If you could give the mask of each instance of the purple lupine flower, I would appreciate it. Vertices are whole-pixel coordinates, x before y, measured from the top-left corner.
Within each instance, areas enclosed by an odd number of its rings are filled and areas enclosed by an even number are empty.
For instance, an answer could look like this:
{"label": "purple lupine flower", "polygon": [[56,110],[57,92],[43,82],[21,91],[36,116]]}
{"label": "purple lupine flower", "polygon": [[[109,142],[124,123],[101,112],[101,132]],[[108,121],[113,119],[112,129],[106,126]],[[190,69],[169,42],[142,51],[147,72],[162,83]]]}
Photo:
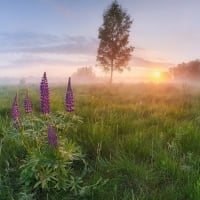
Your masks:
{"label": "purple lupine flower", "polygon": [[74,111],[74,103],[73,92],[71,86],[71,79],[69,76],[67,89],[66,98],[66,111],[70,112]]}
{"label": "purple lupine flower", "polygon": [[48,144],[49,142],[50,146],[55,147],[57,146],[57,137],[56,133],[51,125],[48,125]]}
{"label": "purple lupine flower", "polygon": [[48,84],[46,74],[46,72],[44,72],[41,82],[40,87],[40,94],[41,108],[41,112],[44,114],[48,114],[50,112],[50,108],[49,93]]}
{"label": "purple lupine flower", "polygon": [[24,108],[26,113],[29,114],[27,113],[32,113],[32,108],[30,100],[28,93],[28,91],[25,96],[24,103]]}
{"label": "purple lupine flower", "polygon": [[13,102],[11,111],[12,117],[14,123],[14,127],[17,128],[19,128],[19,123],[18,125],[19,121],[20,115],[18,103],[18,95],[16,94]]}

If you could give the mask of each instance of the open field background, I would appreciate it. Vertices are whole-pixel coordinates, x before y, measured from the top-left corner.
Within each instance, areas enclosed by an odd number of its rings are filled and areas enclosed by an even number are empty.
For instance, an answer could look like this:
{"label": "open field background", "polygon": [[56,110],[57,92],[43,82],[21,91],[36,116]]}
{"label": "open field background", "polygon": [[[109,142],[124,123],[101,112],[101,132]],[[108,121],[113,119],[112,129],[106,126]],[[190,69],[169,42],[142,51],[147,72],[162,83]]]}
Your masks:
{"label": "open field background", "polygon": [[[27,88],[15,87],[0,87],[0,94],[0,199],[62,199],[129,200],[133,199],[166,200],[200,199],[200,88],[184,85],[162,84],[152,84],[142,84],[126,85],[120,84],[109,87],[104,85],[82,86],[73,86],[73,90],[75,99],[75,114],[81,117],[83,122],[73,131],[66,135],[80,147],[85,156],[85,160],[90,164],[90,174],[83,180],[87,183],[92,183],[100,178],[107,181],[103,186],[97,188],[84,197],[71,198],[67,196],[70,191],[62,192],[52,192],[48,193],[42,190],[36,192],[34,197],[29,190],[29,195],[25,193],[19,179],[20,169],[19,167],[24,157],[24,149],[9,136],[8,132],[11,122],[10,112],[13,99],[15,95],[16,91],[18,91],[20,105],[22,109],[24,94]],[[65,111],[65,87],[50,87],[51,112],[61,111]],[[40,109],[39,90],[35,85],[28,88],[30,97],[35,115],[39,115]]]}

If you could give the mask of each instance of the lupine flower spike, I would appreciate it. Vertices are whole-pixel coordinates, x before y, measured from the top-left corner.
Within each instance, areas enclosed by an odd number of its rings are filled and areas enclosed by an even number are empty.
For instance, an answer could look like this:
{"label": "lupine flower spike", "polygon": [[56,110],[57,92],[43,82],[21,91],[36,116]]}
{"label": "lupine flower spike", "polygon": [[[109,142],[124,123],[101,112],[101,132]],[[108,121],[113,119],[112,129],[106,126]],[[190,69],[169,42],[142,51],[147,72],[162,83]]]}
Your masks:
{"label": "lupine flower spike", "polygon": [[48,144],[49,142],[50,146],[55,147],[57,146],[57,137],[56,133],[51,125],[48,125]]}
{"label": "lupine flower spike", "polygon": [[71,86],[71,79],[69,76],[67,89],[66,98],[66,111],[70,112],[74,111],[74,103],[73,92]]}
{"label": "lupine flower spike", "polygon": [[41,108],[41,112],[44,114],[49,114],[50,110],[49,92],[48,83],[46,75],[46,72],[44,72],[41,82],[40,87],[40,94]]}
{"label": "lupine flower spike", "polygon": [[19,128],[19,121],[20,115],[18,103],[18,95],[16,94],[13,102],[11,111],[12,117],[14,123],[14,127],[17,128]]}
{"label": "lupine flower spike", "polygon": [[32,108],[30,100],[28,93],[29,92],[27,92],[24,99],[24,107],[25,111],[27,114],[32,113]]}

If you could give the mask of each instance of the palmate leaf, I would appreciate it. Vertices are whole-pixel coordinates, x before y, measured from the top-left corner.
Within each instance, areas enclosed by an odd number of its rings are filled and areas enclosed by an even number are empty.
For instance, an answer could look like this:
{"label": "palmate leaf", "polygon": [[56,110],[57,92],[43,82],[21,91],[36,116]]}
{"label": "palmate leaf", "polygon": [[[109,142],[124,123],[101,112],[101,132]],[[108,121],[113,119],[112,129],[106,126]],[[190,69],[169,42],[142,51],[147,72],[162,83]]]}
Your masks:
{"label": "palmate leaf", "polygon": [[[7,133],[8,137],[18,139],[20,138],[20,133],[17,129],[13,129],[13,128],[7,131],[9,132]],[[11,125],[12,127],[14,126],[12,125]]]}
{"label": "palmate leaf", "polygon": [[65,161],[69,161],[70,162],[74,160],[79,160],[83,159],[84,156],[83,155],[80,149],[81,148],[77,146],[73,143],[66,139],[65,140],[61,140],[58,146],[58,150],[59,154]]}
{"label": "palmate leaf", "polygon": [[50,185],[55,185],[56,182],[58,182],[57,174],[55,170],[53,168],[46,166],[48,167],[43,167],[38,171],[36,179],[39,180],[35,183],[34,188],[40,187],[39,188],[41,187],[42,189],[46,189],[50,188]]}
{"label": "palmate leaf", "polygon": [[71,131],[76,132],[77,130],[77,126],[78,126],[83,122],[81,117],[78,116],[70,113],[62,112],[57,112],[53,113],[48,116],[48,120],[51,125],[58,131],[65,132],[65,133]]}
{"label": "palmate leaf", "polygon": [[78,177],[70,176],[67,182],[67,185],[70,191],[74,193],[75,195],[79,195],[78,194],[82,187],[83,181],[80,177]]}
{"label": "palmate leaf", "polygon": [[74,161],[83,159],[83,156],[81,152],[79,147],[77,147],[74,143],[69,141],[67,140],[61,140],[57,147],[53,148],[47,145],[47,148],[37,149],[32,149],[32,153],[28,156],[24,163],[21,167],[21,181],[27,186],[37,189],[41,188],[47,190],[51,188],[66,189],[66,182],[68,177],[73,174],[73,165]]}
{"label": "palmate leaf", "polygon": [[37,158],[33,158],[29,160],[28,157],[24,164],[20,166],[20,169],[22,169],[20,176],[20,178],[21,182],[25,184],[25,186],[30,186],[34,181],[35,183],[35,173],[37,166],[39,162],[39,159]]}
{"label": "palmate leaf", "polygon": [[18,196],[18,199],[23,200],[34,200],[35,199],[35,195],[37,194],[33,193],[29,194],[28,191],[22,191],[24,192],[20,192]]}

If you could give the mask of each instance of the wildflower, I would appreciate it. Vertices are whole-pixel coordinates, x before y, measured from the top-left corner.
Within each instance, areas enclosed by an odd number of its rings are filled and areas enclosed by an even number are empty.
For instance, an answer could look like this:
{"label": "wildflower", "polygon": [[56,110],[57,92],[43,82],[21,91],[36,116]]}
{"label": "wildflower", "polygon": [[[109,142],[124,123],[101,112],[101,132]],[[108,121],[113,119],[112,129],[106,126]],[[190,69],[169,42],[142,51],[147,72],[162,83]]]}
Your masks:
{"label": "wildflower", "polygon": [[66,98],[66,111],[70,112],[74,111],[74,103],[73,92],[71,86],[71,79],[69,76],[67,89]]}
{"label": "wildflower", "polygon": [[50,111],[49,93],[48,84],[46,74],[46,72],[44,72],[41,82],[40,87],[40,94],[41,108],[41,112],[44,114],[48,114]]}
{"label": "wildflower", "polygon": [[57,146],[57,136],[52,126],[50,125],[48,125],[48,144],[49,142],[50,146],[55,147]]}
{"label": "wildflower", "polygon": [[32,108],[28,93],[28,91],[25,96],[24,103],[24,108],[26,113],[32,113]]}
{"label": "wildflower", "polygon": [[14,124],[15,128],[19,128],[19,123],[18,125],[19,121],[20,115],[18,103],[18,95],[16,94],[13,102],[11,111],[13,122],[14,120]]}

